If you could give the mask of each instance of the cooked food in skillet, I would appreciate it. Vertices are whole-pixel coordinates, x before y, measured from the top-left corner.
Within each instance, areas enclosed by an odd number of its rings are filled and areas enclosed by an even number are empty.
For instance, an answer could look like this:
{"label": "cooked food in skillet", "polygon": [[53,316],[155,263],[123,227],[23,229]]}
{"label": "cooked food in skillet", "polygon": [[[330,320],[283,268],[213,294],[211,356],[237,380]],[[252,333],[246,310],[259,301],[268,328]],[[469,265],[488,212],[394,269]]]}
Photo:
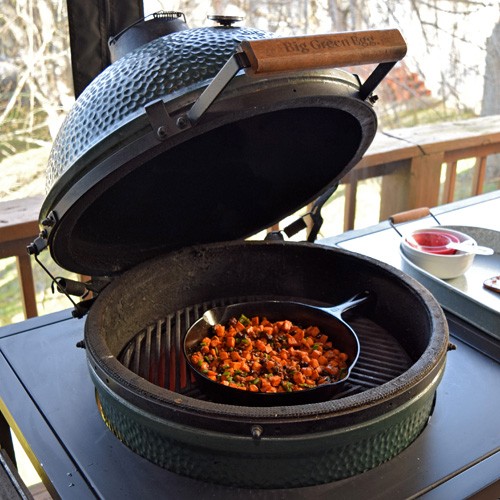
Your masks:
{"label": "cooked food in skillet", "polygon": [[347,373],[348,355],[335,348],[325,335],[316,326],[310,326],[304,329],[287,320],[271,322],[264,318],[254,317],[250,319],[242,315],[239,319],[231,318],[226,325],[216,324],[213,328],[213,336],[203,338],[190,355],[190,360],[197,370],[211,380],[231,387],[254,392],[264,392],[269,393],[298,391],[341,380]]}

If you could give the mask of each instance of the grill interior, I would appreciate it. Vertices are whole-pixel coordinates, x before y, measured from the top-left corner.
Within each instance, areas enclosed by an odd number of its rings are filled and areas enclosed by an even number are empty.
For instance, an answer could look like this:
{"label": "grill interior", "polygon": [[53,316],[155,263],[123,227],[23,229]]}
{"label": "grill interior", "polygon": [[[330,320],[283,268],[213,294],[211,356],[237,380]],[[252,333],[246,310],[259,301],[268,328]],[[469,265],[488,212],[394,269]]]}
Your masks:
{"label": "grill interior", "polygon": [[[183,338],[189,327],[209,309],[234,303],[257,300],[257,298],[240,297],[197,304],[177,311],[138,332],[124,348],[118,357],[119,361],[127,368],[136,374],[156,385],[195,399],[206,400],[210,399],[199,388],[188,367],[182,352]],[[360,356],[341,392],[331,398],[336,399],[360,393],[388,382],[401,374],[411,367],[412,361],[398,341],[383,328],[372,320],[358,315],[353,311],[344,313],[344,318],[354,330],[358,336],[360,344]]]}

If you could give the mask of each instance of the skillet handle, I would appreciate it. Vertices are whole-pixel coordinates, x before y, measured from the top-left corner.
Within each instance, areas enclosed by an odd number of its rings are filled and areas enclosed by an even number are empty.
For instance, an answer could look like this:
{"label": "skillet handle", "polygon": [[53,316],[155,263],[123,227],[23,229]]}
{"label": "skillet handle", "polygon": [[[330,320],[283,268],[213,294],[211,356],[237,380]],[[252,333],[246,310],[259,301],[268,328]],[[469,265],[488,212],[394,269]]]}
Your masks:
{"label": "skillet handle", "polygon": [[252,73],[259,75],[281,72],[352,66],[375,63],[397,62],[405,56],[407,51],[407,46],[399,30],[395,29],[347,32],[340,33],[247,41],[241,42],[240,47],[247,57],[250,63]]}
{"label": "skillet handle", "polygon": [[355,295],[346,301],[333,307],[319,308],[337,317],[339,317],[345,312],[362,303],[374,298],[374,294],[369,291],[364,291]]}

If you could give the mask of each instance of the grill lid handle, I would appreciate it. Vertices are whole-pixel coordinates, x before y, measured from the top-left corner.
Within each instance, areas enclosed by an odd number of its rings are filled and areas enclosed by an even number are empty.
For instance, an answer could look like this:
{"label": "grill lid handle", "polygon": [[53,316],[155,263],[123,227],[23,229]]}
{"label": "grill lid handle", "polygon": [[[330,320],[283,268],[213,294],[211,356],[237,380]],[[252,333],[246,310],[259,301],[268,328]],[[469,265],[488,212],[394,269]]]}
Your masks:
{"label": "grill lid handle", "polygon": [[230,58],[186,114],[190,124],[195,124],[241,68],[252,74],[261,75],[283,72],[361,65],[375,63],[379,64],[360,88],[359,99],[366,100],[376,87],[399,60],[406,56],[407,46],[398,29],[346,32],[333,34],[304,36],[246,41],[240,43],[238,52]]}
{"label": "grill lid handle", "polygon": [[399,30],[395,29],[388,30],[345,32],[332,34],[305,36],[248,41],[243,41],[240,46],[247,56],[254,74],[267,74],[279,72],[313,69],[354,66],[363,64],[397,62],[406,55],[407,46]]}

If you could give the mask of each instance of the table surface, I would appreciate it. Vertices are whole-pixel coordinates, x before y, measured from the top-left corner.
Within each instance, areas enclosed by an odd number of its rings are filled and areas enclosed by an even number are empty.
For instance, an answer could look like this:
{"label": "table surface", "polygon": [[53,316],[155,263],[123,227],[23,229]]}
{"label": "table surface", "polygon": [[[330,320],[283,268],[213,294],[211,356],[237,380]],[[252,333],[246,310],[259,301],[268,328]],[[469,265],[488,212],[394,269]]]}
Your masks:
{"label": "table surface", "polygon": [[494,498],[500,497],[500,487],[495,486],[500,470],[500,433],[498,429],[500,398],[496,397],[500,383],[500,343],[481,337],[490,349],[478,350],[462,340],[479,335],[460,320],[450,317],[450,330],[457,348],[448,354],[445,374],[437,390],[436,406],[429,423],[419,437],[403,452],[385,464],[352,478],[324,485],[290,490],[246,490],[207,484],[169,472],[145,460],[125,447],[108,429],[101,418],[95,402],[94,389],[87,370],[85,351],[75,346],[82,339],[84,320],[72,319],[69,310],[3,327],[0,331],[0,409],[38,470],[45,484],[54,496],[74,500],[83,499],[194,498],[205,499],[226,497],[233,499],[346,499],[366,498],[368,492],[371,499],[407,499],[419,497],[429,500],[448,498],[458,499],[476,495],[490,484],[495,488]]}
{"label": "table surface", "polygon": [[441,225],[459,228],[479,239],[477,243],[494,247],[496,253],[491,256],[476,256],[471,268],[463,275],[453,279],[445,280],[438,279],[412,263],[401,254],[400,245],[403,237],[418,229],[438,226],[438,222],[429,216],[392,227],[387,221],[363,230],[350,231],[334,237],[324,239],[320,243],[341,248],[377,259],[398,268],[416,279],[432,293],[446,311],[451,312],[500,340],[500,295],[483,287],[484,280],[500,274],[500,190],[452,204],[434,208],[432,212]]}
{"label": "table surface", "polygon": [[[380,260],[400,269],[402,266],[399,248],[401,237],[391,226],[389,221],[384,221],[376,225],[364,229],[348,231],[340,235],[322,239],[321,244],[338,246]],[[442,225],[454,225],[478,227],[500,231],[500,189],[493,192],[461,201],[433,208],[431,212]],[[436,226],[437,222],[429,216],[424,218],[397,225],[396,227],[403,235],[417,229]]]}

